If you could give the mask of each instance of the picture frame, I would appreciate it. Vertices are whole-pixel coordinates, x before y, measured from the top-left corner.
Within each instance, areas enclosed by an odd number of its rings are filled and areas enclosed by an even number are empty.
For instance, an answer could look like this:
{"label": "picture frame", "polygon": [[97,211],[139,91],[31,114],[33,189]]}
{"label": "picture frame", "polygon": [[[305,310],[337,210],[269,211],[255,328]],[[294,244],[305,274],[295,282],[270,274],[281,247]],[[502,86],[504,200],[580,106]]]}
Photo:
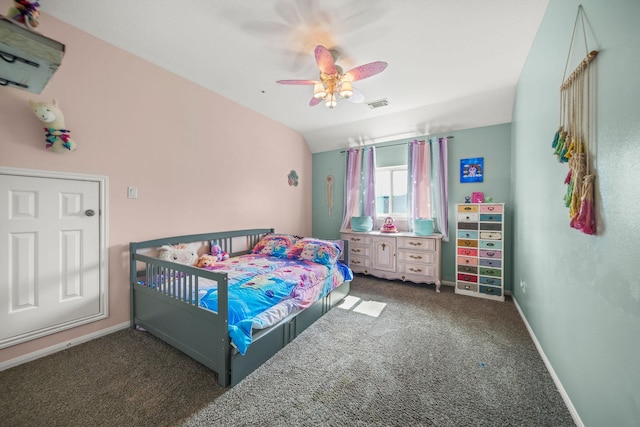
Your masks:
{"label": "picture frame", "polygon": [[484,170],[484,157],[477,157],[475,158],[468,158],[460,160],[460,183],[468,183],[483,182]]}

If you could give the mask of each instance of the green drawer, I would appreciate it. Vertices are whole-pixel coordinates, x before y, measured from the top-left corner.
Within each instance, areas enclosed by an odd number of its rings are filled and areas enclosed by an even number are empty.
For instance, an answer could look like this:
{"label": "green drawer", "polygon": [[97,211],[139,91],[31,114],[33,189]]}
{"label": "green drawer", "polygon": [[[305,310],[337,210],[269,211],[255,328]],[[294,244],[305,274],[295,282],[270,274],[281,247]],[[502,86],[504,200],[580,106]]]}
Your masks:
{"label": "green drawer", "polygon": [[495,277],[501,277],[502,275],[502,271],[501,269],[482,267],[480,267],[480,275],[490,276]]}

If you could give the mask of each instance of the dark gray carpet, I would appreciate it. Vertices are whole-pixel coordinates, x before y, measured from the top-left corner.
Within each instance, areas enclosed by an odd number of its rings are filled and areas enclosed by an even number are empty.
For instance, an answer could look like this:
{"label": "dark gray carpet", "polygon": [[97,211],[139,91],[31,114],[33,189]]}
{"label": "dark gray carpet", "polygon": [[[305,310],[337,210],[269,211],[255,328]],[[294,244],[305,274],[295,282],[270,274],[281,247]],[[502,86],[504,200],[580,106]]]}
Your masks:
{"label": "dark gray carpet", "polygon": [[336,308],[319,320],[264,365],[231,390],[218,387],[213,372],[145,332],[124,330],[11,369],[0,372],[0,425],[17,426],[243,426],[391,425],[484,426],[574,426],[573,421],[542,362],[512,302],[503,303],[455,295],[452,288],[444,287],[442,293],[436,294],[433,286],[407,284],[357,276],[352,285],[352,294],[368,301],[379,301],[387,304],[378,318]]}
{"label": "dark gray carpet", "polygon": [[366,300],[387,303],[379,318],[340,309],[332,310],[254,373],[189,420],[185,426],[227,425],[242,426],[328,426],[360,425],[364,426],[417,425],[456,426],[574,426],[573,421],[512,302],[504,303],[455,295],[452,288],[444,287],[442,293],[436,294],[433,286],[406,284],[358,276],[353,283],[352,294]]}

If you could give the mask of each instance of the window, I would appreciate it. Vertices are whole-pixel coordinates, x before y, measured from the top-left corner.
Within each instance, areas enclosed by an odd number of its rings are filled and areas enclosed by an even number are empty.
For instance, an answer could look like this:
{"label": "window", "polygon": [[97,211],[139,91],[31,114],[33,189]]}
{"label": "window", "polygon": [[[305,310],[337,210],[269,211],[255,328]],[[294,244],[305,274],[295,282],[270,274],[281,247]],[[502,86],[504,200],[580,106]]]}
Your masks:
{"label": "window", "polygon": [[376,168],[375,177],[376,207],[376,212],[378,216],[392,216],[396,218],[406,217],[407,211],[407,165],[399,165],[390,167]]}

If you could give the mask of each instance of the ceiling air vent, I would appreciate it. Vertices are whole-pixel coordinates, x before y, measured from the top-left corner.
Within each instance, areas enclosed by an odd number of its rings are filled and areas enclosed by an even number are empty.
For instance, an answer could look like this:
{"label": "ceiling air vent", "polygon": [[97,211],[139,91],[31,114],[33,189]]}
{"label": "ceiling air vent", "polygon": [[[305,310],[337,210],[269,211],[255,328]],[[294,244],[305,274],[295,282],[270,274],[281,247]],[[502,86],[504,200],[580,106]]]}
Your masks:
{"label": "ceiling air vent", "polygon": [[367,103],[368,106],[372,109],[383,107],[388,105],[389,104],[387,99],[381,99],[379,100],[378,100]]}

